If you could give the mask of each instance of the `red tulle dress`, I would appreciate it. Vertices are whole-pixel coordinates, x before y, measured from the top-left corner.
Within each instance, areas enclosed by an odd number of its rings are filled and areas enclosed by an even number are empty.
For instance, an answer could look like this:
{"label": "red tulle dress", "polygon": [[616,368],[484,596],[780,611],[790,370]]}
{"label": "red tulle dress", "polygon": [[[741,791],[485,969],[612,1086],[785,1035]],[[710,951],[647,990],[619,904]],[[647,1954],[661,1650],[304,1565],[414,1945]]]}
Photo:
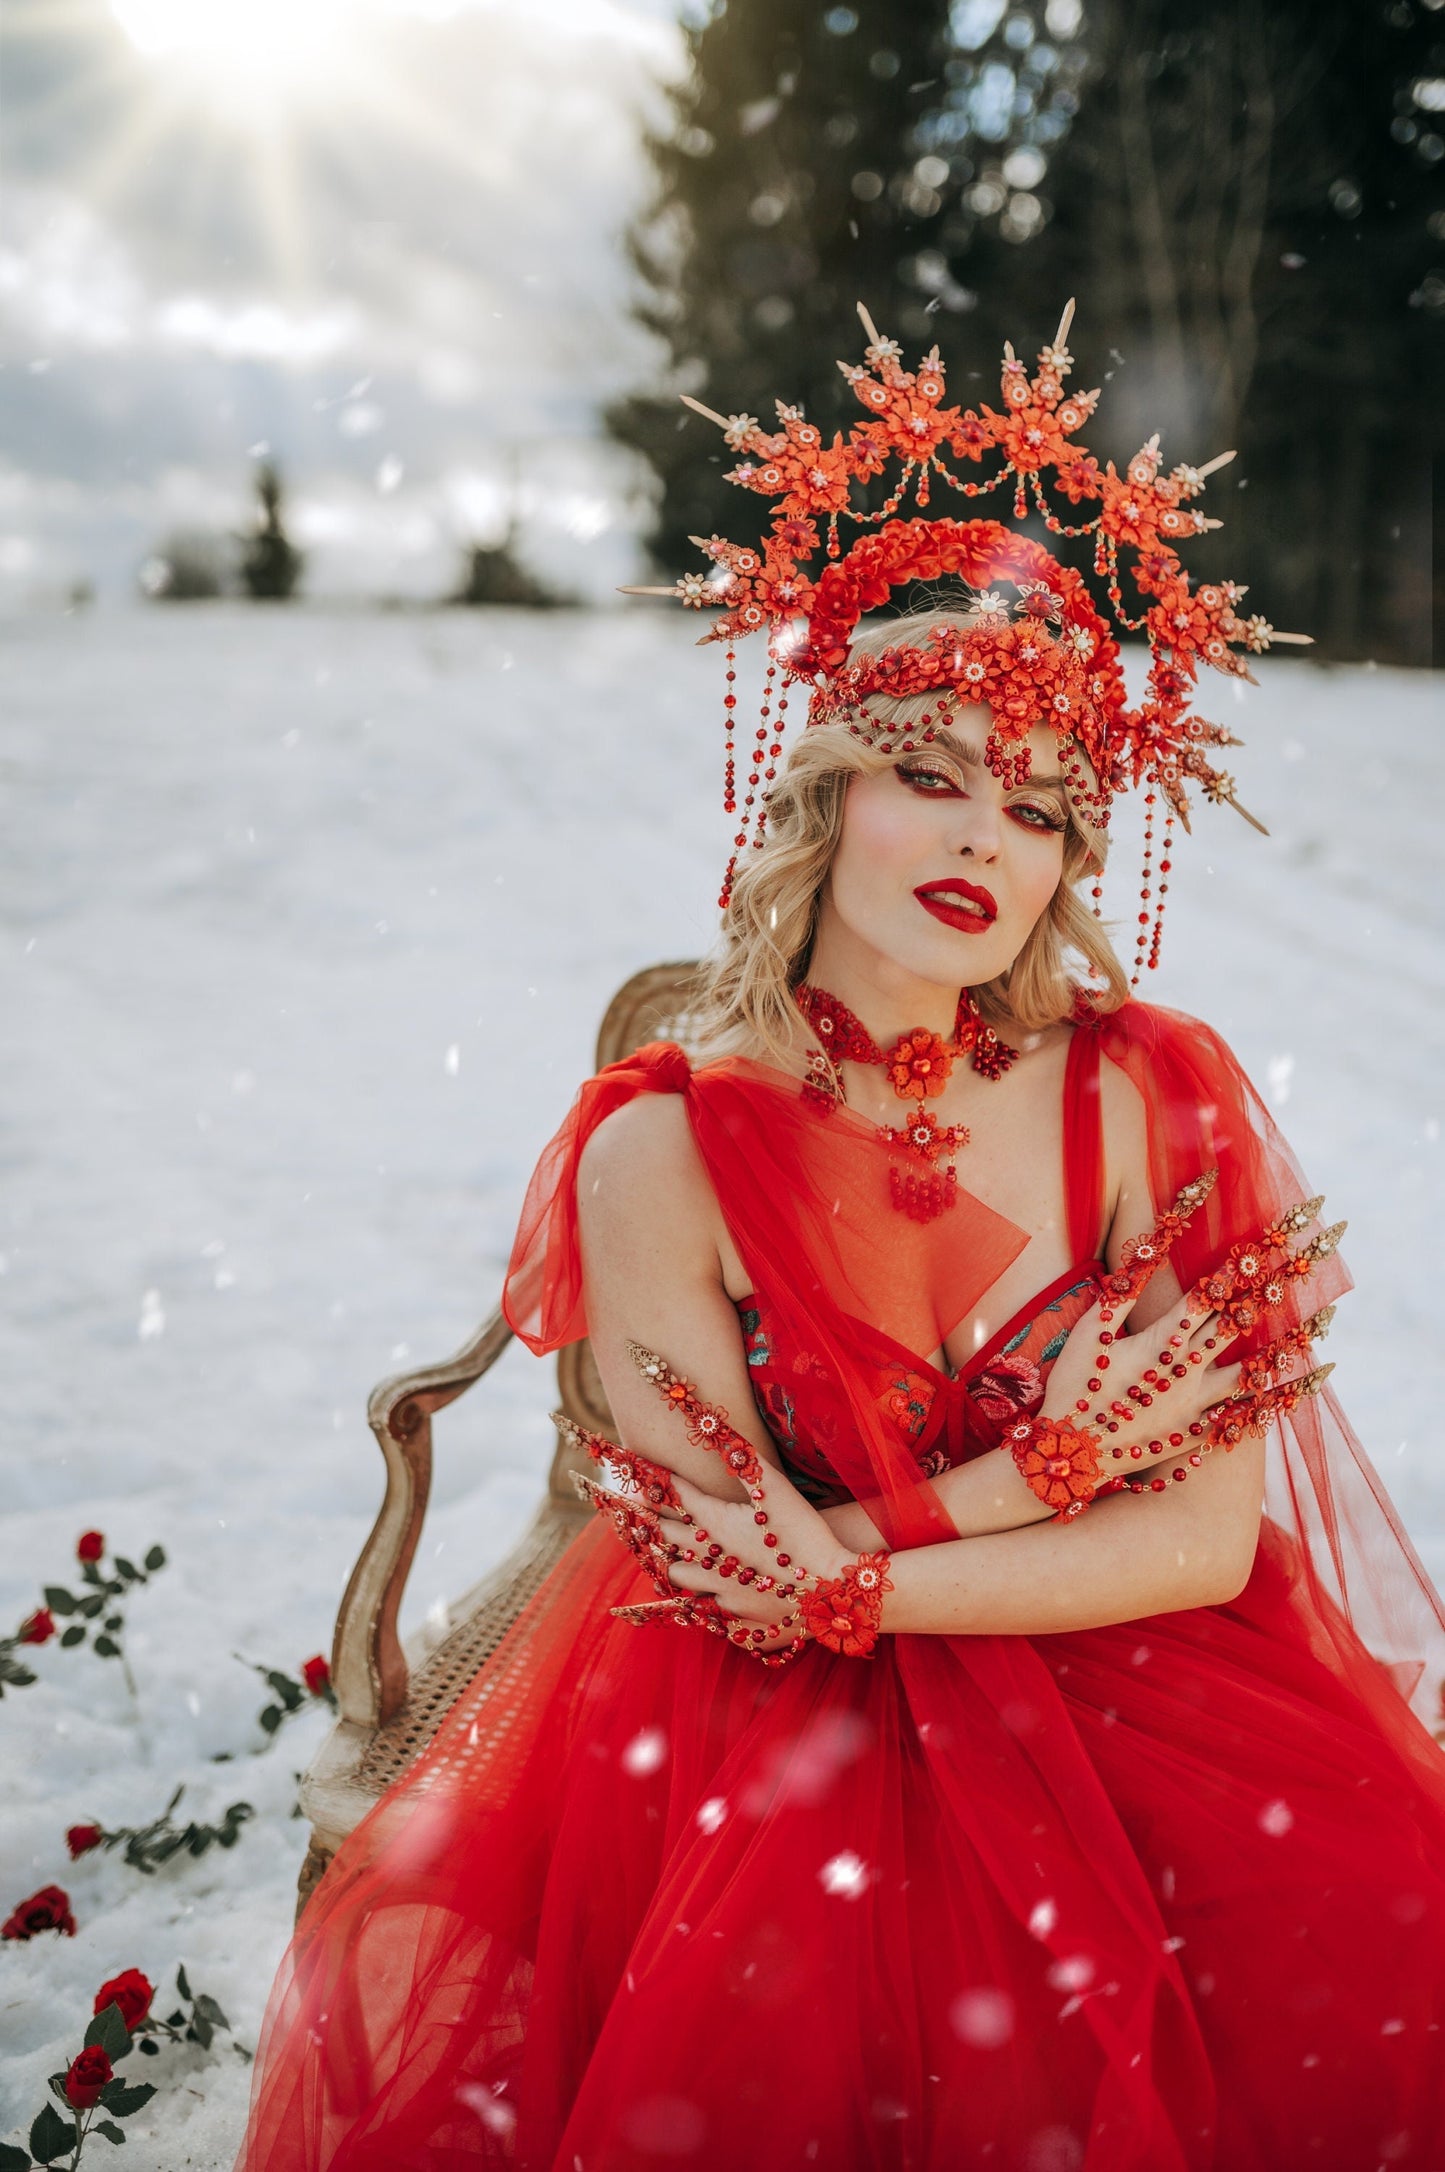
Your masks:
{"label": "red tulle dress", "polygon": [[[602,1520],[583,1530],[421,1757],[345,1841],[309,1904],[272,1988],[237,2172],[795,2172],[1441,2172],[1445,2157],[1445,1757],[1422,1720],[1445,1659],[1445,1613],[1338,1406],[1326,1392],[1273,1432],[1257,1561],[1238,1599],[1060,1635],[885,1635],[871,1661],[811,1649],[774,1671],[701,1631],[614,1621],[608,1607],[651,1592]],[[533,1177],[507,1285],[508,1317],[538,1351],[585,1332],[575,1210],[576,1158],[598,1122],[638,1093],[678,1093],[753,1289],[738,1313],[760,1408],[791,1474],[814,1499],[864,1498],[895,1549],[957,1536],[932,1482],[946,1466],[993,1449],[1016,1410],[1035,1408],[1064,1335],[1091,1298],[1102,1240],[1098,1065],[1119,1064],[1144,1094],[1155,1202],[1211,1165],[1222,1176],[1174,1255],[1184,1283],[1307,1190],[1260,1101],[1217,1036],[1181,1015],[1136,1003],[1074,1034],[1065,1100],[1071,1266],[953,1377],[925,1359],[1021,1251],[1025,1234],[970,1195],[927,1227],[891,1212],[877,1135],[847,1108],[819,1117],[780,1071],[738,1058],[694,1068],[662,1043],[591,1079]],[[1307,1310],[1348,1284],[1336,1258],[1302,1287]],[[1149,1494],[1118,1505],[1147,1526]]]}

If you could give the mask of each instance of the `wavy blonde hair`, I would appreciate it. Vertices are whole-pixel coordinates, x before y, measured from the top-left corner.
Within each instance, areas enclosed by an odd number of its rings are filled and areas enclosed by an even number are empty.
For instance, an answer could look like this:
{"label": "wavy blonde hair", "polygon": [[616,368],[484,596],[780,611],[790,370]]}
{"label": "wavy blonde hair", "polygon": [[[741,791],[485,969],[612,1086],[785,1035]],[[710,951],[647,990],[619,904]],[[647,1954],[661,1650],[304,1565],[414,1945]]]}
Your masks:
{"label": "wavy blonde hair", "polygon": [[[811,726],[796,735],[771,798],[764,844],[740,863],[716,950],[701,969],[690,1037],[709,1055],[760,1047],[775,1058],[786,1054],[795,1042],[798,1016],[791,992],[807,975],[828,873],[840,838],[849,783],[894,766],[895,756],[882,754],[840,723]],[[973,991],[987,1020],[1002,1030],[1037,1031],[1071,1016],[1081,964],[1097,1009],[1111,1011],[1128,999],[1127,978],[1104,929],[1077,891],[1079,880],[1105,866],[1108,839],[1069,798],[1061,878],[1051,900],[1007,971]],[[973,614],[937,608],[883,621],[854,636],[850,656],[921,638],[935,627],[967,627]],[[867,712],[885,723],[914,723],[933,695],[868,699]],[[1091,787],[1094,774],[1081,750],[1079,756]]]}

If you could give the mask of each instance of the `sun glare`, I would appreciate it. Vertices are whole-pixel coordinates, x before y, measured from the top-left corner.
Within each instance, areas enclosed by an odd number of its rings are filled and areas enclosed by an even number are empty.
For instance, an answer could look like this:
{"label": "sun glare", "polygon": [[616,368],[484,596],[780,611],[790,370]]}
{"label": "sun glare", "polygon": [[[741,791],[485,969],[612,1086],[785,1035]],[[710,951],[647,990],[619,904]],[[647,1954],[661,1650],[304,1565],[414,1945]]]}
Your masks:
{"label": "sun glare", "polygon": [[151,59],[172,65],[197,79],[199,87],[225,102],[306,90],[325,90],[327,65],[341,57],[349,30],[359,13],[354,0],[111,0],[113,13],[137,49]]}

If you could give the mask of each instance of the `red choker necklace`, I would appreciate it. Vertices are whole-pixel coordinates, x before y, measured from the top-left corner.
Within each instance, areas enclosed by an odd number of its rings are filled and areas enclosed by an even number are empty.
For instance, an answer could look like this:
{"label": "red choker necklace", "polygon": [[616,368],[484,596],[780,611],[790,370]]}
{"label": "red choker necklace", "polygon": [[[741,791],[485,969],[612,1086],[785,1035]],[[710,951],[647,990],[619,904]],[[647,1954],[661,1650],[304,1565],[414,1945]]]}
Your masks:
{"label": "red choker necklace", "polygon": [[951,1042],[921,1026],[903,1034],[887,1051],[880,1049],[854,1014],[828,992],[805,983],[795,990],[796,1003],[819,1037],[820,1046],[808,1052],[803,1098],[825,1115],[846,1098],[840,1065],[847,1060],[883,1067],[897,1096],[918,1106],[904,1126],[879,1126],[879,1136],[890,1148],[925,1167],[889,1166],[890,1194],[894,1207],[921,1222],[931,1221],[954,1204],[957,1187],[953,1157],[970,1137],[964,1125],[942,1126],[923,1104],[943,1092],[956,1058],[969,1055],[974,1070],[985,1078],[998,1080],[1017,1058],[1018,1051],[1004,1043],[985,1021],[969,988],[961,990]]}

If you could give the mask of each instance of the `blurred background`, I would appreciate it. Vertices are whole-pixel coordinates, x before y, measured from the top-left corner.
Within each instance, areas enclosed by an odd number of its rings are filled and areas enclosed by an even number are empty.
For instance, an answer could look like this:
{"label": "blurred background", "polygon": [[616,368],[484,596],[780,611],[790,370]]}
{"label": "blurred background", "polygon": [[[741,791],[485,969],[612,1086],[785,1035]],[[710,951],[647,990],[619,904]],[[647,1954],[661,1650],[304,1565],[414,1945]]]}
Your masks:
{"label": "blurred background", "polygon": [[1196,459],[1234,445],[1228,532],[1197,555],[1269,590],[1274,622],[1311,628],[1333,656],[1431,662],[1432,488],[1439,490],[1445,277],[1445,11],[1426,0],[923,0],[727,0],[52,0],[6,0],[3,110],[6,171],[0,579],[26,601],[235,593],[527,602],[541,591],[605,599],[646,543],[669,574],[692,562],[685,537],[737,520],[709,426],[678,406],[677,392],[765,415],[780,394],[829,425],[854,411],[836,368],[858,298],[908,348],[937,339],[985,395],[1002,338],[1037,346],[1071,293],[1087,382],[1108,381],[1096,449],[1122,459],[1152,428]]}
{"label": "blurred background", "polygon": [[[137,1561],[163,1543],[168,1563],[127,1605],[126,1663],[47,1640],[0,1705],[0,1915],[49,1882],[69,1893],[78,1933],[0,1945],[0,2135],[23,2134],[107,1977],[132,1966],[165,1984],[180,1961],[250,2046],[289,1927],[306,1832],[295,1784],[331,1721],[317,1695],[268,1733],[256,1666],[290,1678],[329,1647],[337,1603],[382,1495],[365,1396],[380,1377],[455,1349],[494,1306],[527,1175],[585,1073],[608,996],[637,967],[707,948],[732,827],[720,810],[722,668],[695,615],[615,591],[700,567],[690,534],[757,539],[759,507],[722,479],[731,456],[678,395],[769,419],[780,396],[832,429],[859,412],[835,364],[861,355],[860,300],[911,363],[937,341],[961,405],[996,400],[1003,340],[1031,359],[1074,296],[1075,386],[1104,388],[1088,447],[1120,461],[1158,429],[1166,465],[1238,451],[1211,479],[1189,569],[1250,584],[1250,608],[1317,645],[1259,659],[1257,687],[1209,676],[1200,709],[1238,732],[1239,793],[1271,835],[1205,807],[1177,853],[1161,969],[1141,991],[1215,1023],[1255,1078],[1336,1217],[1358,1285],[1333,1329],[1336,1384],[1433,1574],[1445,1580],[1440,1147],[1445,1044],[1439,556],[1445,272],[1445,0],[725,0],[0,0],[0,992],[6,1047],[0,1103],[0,1634],[69,1577],[82,1530]],[[515,1348],[440,1424],[431,1506],[401,1615],[407,1634],[444,1636],[451,1604],[526,1528],[551,1454],[551,1369]],[[132,2172],[227,2172],[241,2128],[247,2068],[228,2045],[169,2047],[150,2064],[160,2093],[128,2122]],[[184,1783],[183,1819],[255,1808],[234,1849],[180,1854],[147,1878],[112,1851],[68,1859],[66,1827],[144,1828]],[[1138,811],[1124,808],[1104,905],[1133,932]]]}

